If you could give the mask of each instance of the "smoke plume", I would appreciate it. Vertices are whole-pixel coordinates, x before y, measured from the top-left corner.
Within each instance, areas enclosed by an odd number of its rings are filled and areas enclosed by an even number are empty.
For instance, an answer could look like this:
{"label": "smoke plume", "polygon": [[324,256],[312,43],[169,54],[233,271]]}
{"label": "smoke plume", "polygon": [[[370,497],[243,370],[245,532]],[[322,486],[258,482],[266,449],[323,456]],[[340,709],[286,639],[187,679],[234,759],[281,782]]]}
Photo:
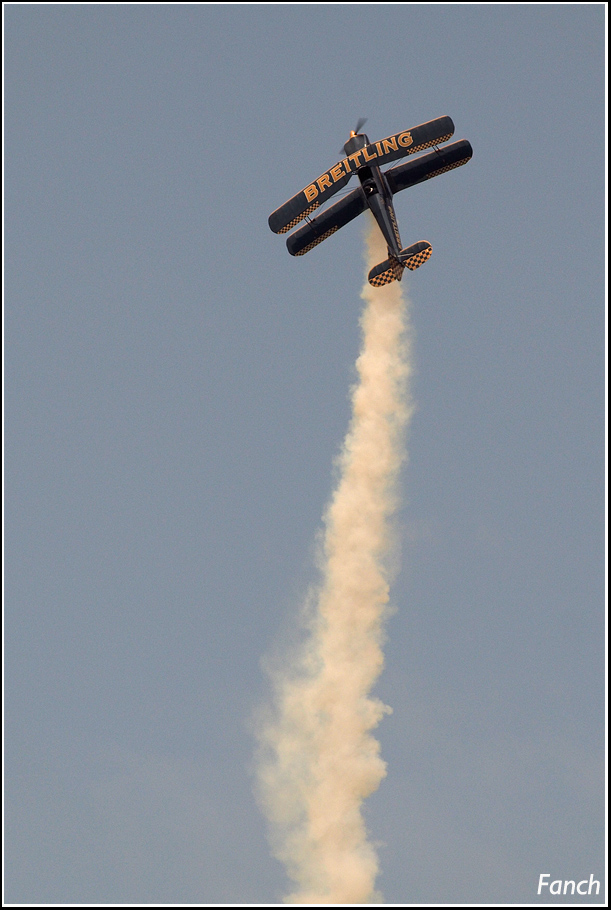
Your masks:
{"label": "smoke plume", "polygon": [[[339,480],[325,515],[320,558],[321,582],[310,594],[304,610],[305,639],[272,673],[274,704],[258,733],[260,753],[257,775],[260,801],[270,824],[273,853],[284,865],[295,886],[285,901],[297,903],[368,903],[382,901],[375,888],[378,865],[377,851],[369,839],[362,812],[363,800],[377,789],[387,770],[372,731],[390,709],[369,694],[383,667],[384,622],[388,612],[391,563],[397,547],[391,520],[397,505],[397,482],[405,455],[404,434],[411,410],[407,392],[410,368],[405,306],[399,283],[375,289],[366,282],[361,295],[366,304],[361,318],[362,346],[357,362],[358,381],[352,391],[352,418],[339,460]],[[386,246],[372,218],[367,240],[367,270],[387,256]]]}

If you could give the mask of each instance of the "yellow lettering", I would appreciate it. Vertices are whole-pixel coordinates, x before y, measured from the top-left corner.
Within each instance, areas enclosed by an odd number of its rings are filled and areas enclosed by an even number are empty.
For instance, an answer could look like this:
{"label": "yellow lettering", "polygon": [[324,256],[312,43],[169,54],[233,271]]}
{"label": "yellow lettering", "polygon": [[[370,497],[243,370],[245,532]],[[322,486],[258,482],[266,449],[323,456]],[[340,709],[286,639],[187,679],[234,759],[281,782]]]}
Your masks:
{"label": "yellow lettering", "polygon": [[331,181],[328,174],[323,174],[317,181],[319,187],[321,192],[323,192],[325,188],[331,188]]}
{"label": "yellow lettering", "polygon": [[351,160],[354,160],[356,168],[360,167],[358,159],[360,157],[362,150],[360,150],[347,157]]}
{"label": "yellow lettering", "polygon": [[304,193],[308,202],[311,202],[318,194],[318,190],[315,184],[313,184],[304,189]]}
{"label": "yellow lettering", "polygon": [[397,137],[399,145],[403,147],[409,147],[413,143],[413,139],[411,135],[411,132],[407,131],[402,133]]}
{"label": "yellow lettering", "polygon": [[395,137],[391,137],[388,139],[381,140],[384,148],[384,152],[387,153],[391,151],[397,151],[398,149],[397,143]]}
{"label": "yellow lettering", "polygon": [[378,155],[382,155],[383,154],[381,146],[381,144],[378,140],[378,142],[376,142],[376,146],[378,154]]}
{"label": "yellow lettering", "polygon": [[341,163],[336,164],[330,171],[331,176],[333,177],[333,181],[336,182],[341,179],[344,175],[344,171]]}
{"label": "yellow lettering", "polygon": [[365,148],[362,150],[365,161],[371,161],[377,158],[377,153],[375,152],[374,151],[372,155],[368,154],[368,150],[369,149]]}

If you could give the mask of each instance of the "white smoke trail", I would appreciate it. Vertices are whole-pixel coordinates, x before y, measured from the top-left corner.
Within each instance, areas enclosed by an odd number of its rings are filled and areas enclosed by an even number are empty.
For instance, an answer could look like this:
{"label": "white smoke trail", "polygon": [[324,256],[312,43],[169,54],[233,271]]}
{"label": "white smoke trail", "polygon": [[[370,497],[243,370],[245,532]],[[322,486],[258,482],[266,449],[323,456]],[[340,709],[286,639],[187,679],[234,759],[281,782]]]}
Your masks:
{"label": "white smoke trail", "polygon": [[[322,584],[309,596],[308,636],[295,655],[286,657],[281,667],[272,672],[275,695],[273,714],[263,723],[258,735],[262,753],[257,774],[261,804],[271,824],[273,851],[297,887],[285,900],[297,903],[368,903],[381,900],[374,887],[378,869],[377,853],[368,836],[361,809],[363,800],[377,789],[386,772],[378,741],[370,733],[390,709],[369,694],[383,667],[383,624],[388,611],[390,559],[395,548],[391,518],[397,504],[397,482],[404,455],[404,431],[412,410],[406,391],[410,372],[405,305],[398,282],[376,290],[366,283],[361,294],[366,304],[361,320],[363,340],[357,363],[358,381],[352,392],[352,419],[339,462],[340,478],[324,519],[325,529],[321,562]],[[386,247],[373,220],[367,236],[367,270],[387,256]]]}

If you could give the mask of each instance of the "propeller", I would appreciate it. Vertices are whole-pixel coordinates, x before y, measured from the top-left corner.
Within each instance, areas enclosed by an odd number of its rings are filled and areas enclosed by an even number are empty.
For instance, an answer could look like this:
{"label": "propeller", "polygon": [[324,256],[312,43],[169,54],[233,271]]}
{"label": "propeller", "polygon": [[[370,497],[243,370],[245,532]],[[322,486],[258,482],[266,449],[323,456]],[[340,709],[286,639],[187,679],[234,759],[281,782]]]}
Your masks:
{"label": "propeller", "polygon": [[[368,118],[360,118],[357,122],[356,127],[354,131],[350,133],[350,137],[358,134],[366,122]],[[339,153],[342,154],[345,152],[342,146]]]}

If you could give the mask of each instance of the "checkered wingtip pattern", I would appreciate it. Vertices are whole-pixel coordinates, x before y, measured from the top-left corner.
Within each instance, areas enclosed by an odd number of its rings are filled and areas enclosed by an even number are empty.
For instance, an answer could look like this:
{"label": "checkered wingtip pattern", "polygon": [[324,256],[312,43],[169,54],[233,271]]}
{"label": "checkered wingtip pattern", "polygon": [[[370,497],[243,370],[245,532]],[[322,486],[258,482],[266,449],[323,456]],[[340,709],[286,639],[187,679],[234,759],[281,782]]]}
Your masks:
{"label": "checkered wingtip pattern", "polygon": [[281,234],[286,233],[298,224],[305,218],[312,213],[315,209],[319,207],[321,203],[319,202],[314,202],[300,214],[277,232]]}
{"label": "checkered wingtip pattern", "polygon": [[447,165],[434,171],[427,175],[427,180],[433,177],[449,171],[462,165],[466,163],[471,159],[465,158],[461,160]]}
{"label": "checkered wingtip pattern", "polygon": [[429,140],[416,146],[410,147],[409,154],[413,154],[436,145],[438,145],[448,140],[452,137],[453,133],[449,133],[445,135],[437,138],[433,140]]}
{"label": "checkered wingtip pattern", "polygon": [[293,255],[297,256],[301,256],[308,252],[313,248],[322,242],[335,232],[339,230],[339,226],[336,225],[318,237],[298,252]]}

